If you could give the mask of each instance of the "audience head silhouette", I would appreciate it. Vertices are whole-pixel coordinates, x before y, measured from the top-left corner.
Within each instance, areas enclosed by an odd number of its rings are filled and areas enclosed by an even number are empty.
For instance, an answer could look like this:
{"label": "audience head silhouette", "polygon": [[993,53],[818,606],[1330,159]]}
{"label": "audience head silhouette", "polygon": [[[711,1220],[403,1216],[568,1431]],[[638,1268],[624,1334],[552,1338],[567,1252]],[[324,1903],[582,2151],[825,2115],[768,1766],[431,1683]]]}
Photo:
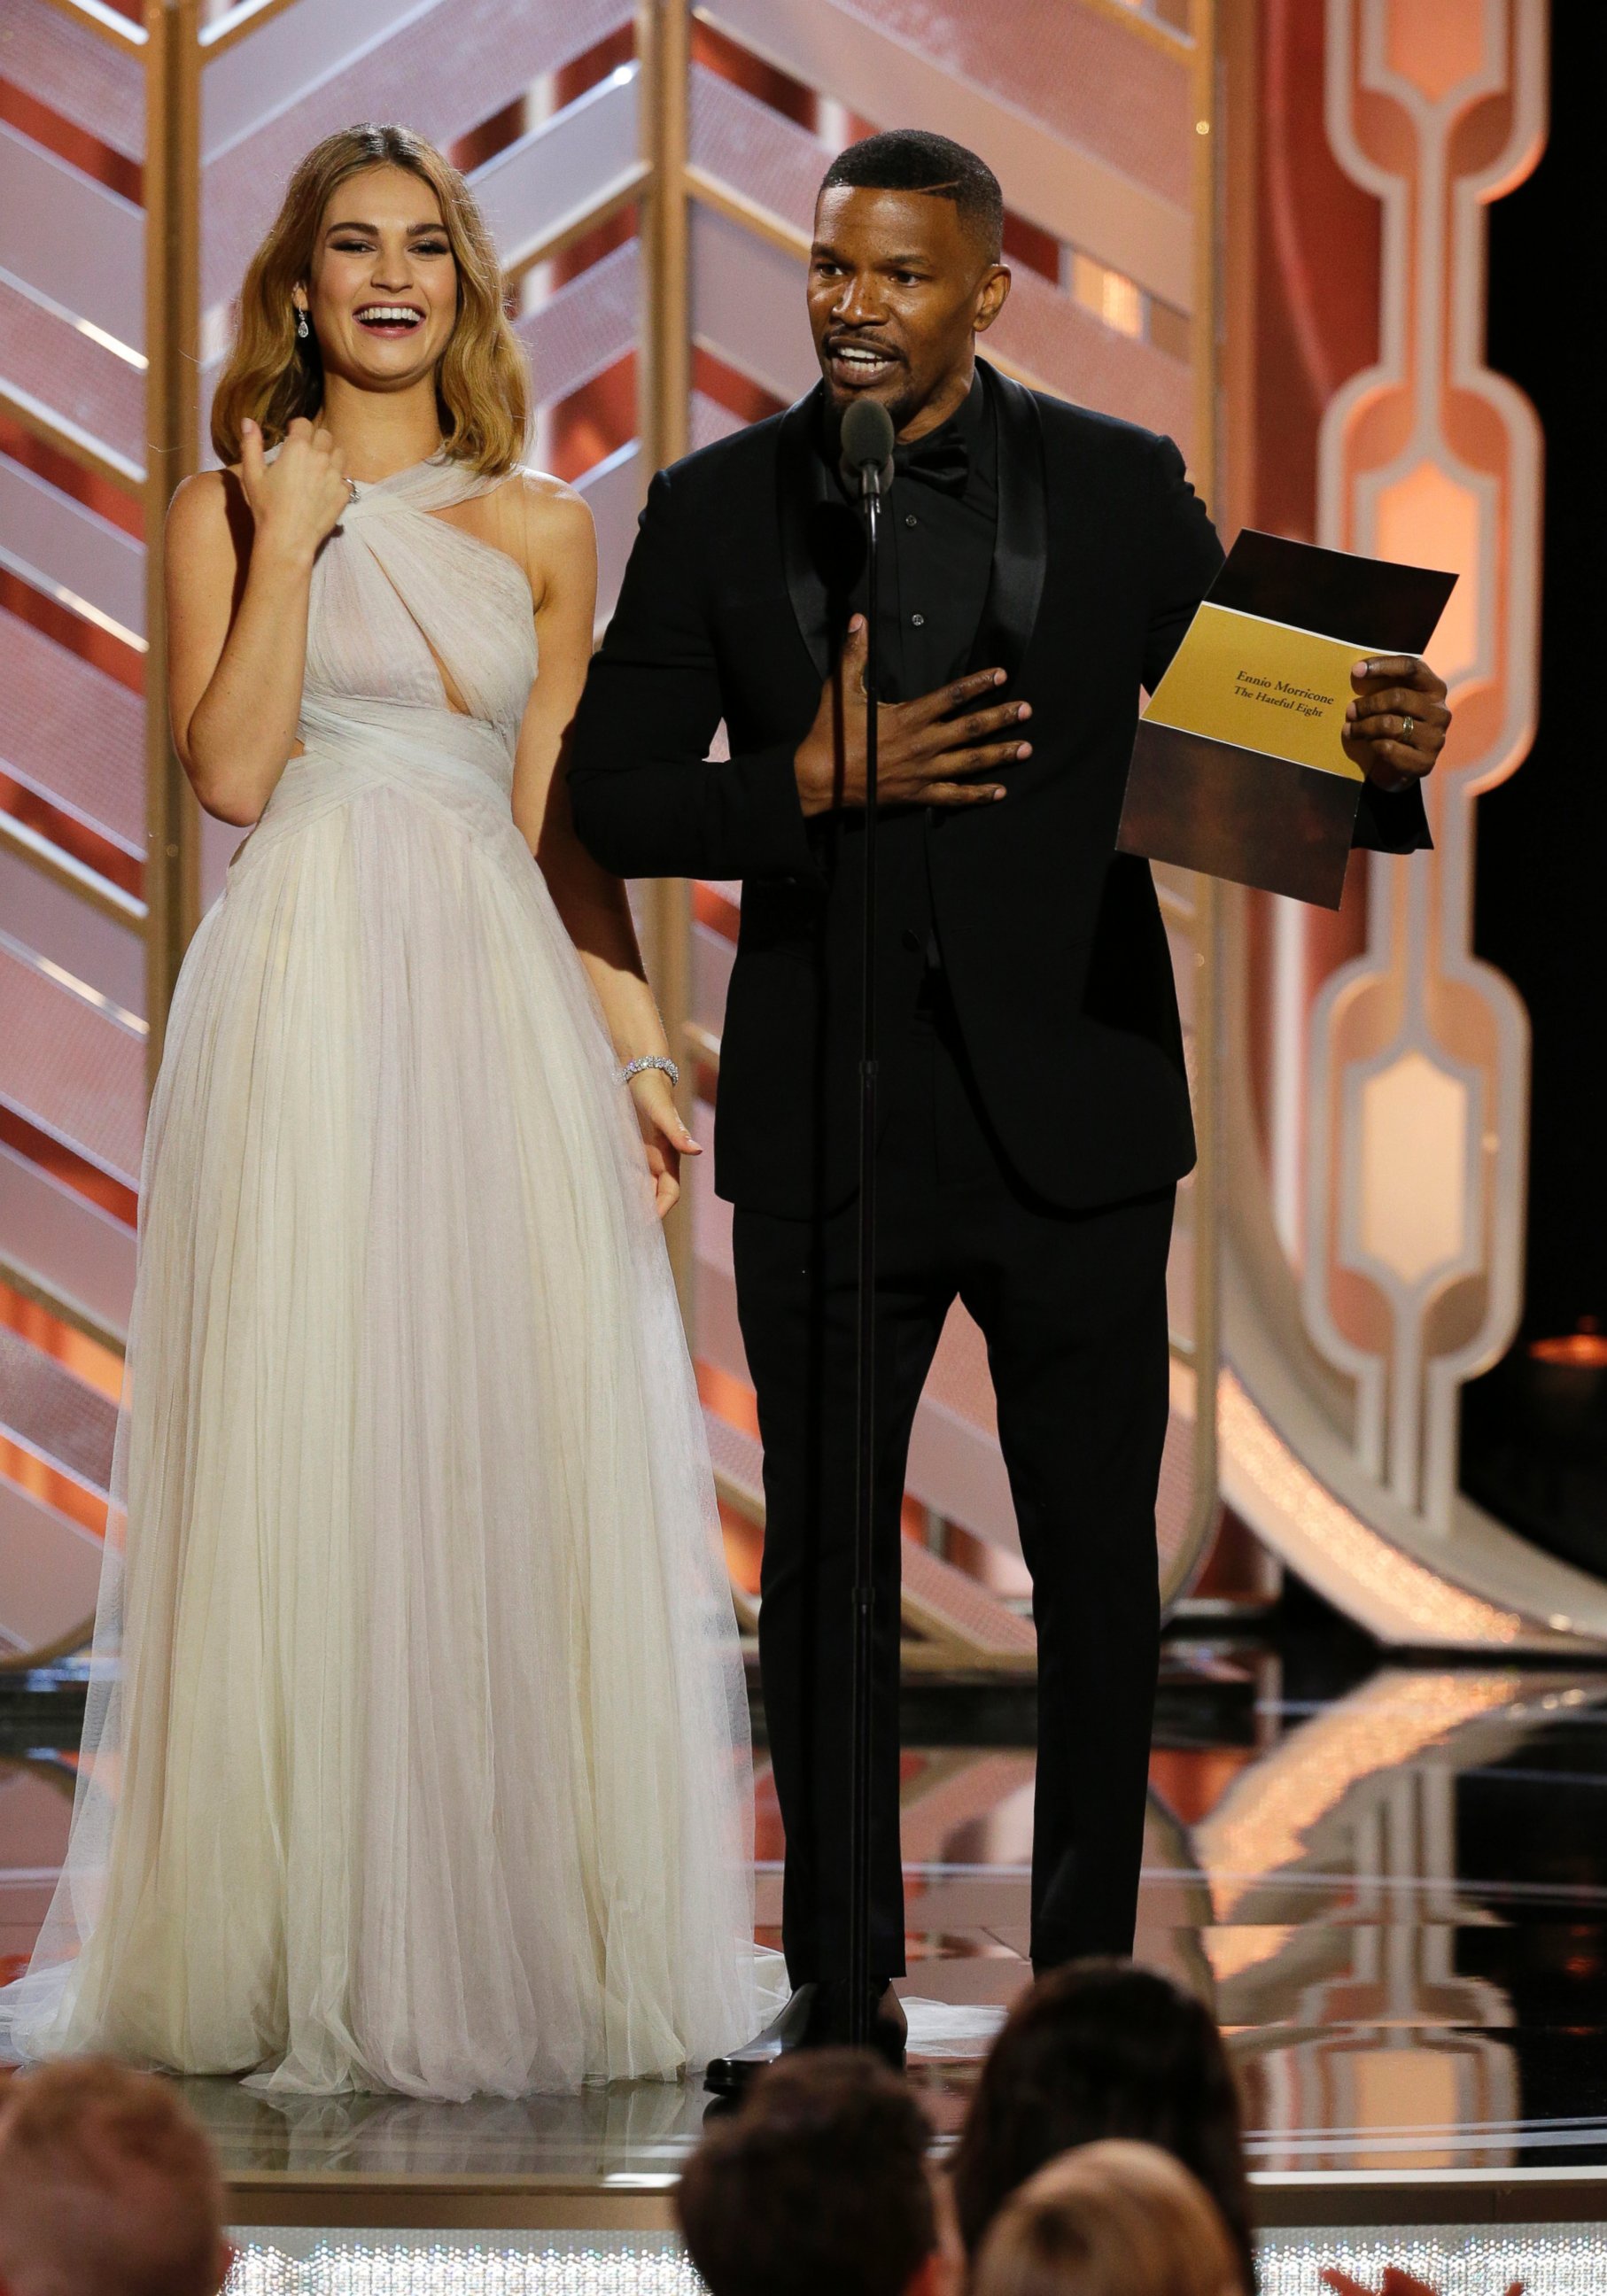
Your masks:
{"label": "audience head silhouette", "polygon": [[217,2296],[232,2260],[222,2231],[223,2191],[210,2150],[198,2124],[170,2084],[107,2061],[87,2059],[58,2062],[12,2079],[0,2093],[0,2296]]}
{"label": "audience head silhouette", "polygon": [[1157,2146],[1189,2168],[1208,2192],[1229,2229],[1244,2287],[1254,2286],[1253,2252],[1236,2089],[1215,2021],[1202,2004],[1161,1974],[1118,1961],[1085,1961],[1050,1972],[1017,2002],[985,2065],[953,2165],[961,2235],[972,2257],[1004,2202],[1040,2168],[1068,2150],[1107,2138],[1133,2139]]}
{"label": "audience head silhouette", "polygon": [[973,2296],[1237,2296],[1242,2284],[1240,2262],[1219,2211],[1197,2178],[1168,2154],[1147,2144],[1105,2140],[1068,2153],[1035,2175],[1001,2208],[982,2244],[972,2277]]}
{"label": "audience head silhouette", "polygon": [[948,2296],[958,2279],[958,2243],[944,2238],[941,2213],[926,2162],[931,2131],[914,2097],[900,2080],[867,2053],[824,2048],[788,2058],[761,2076],[730,2118],[715,2122],[687,2165],[676,2196],[680,2226],[692,2259],[713,2296]]}

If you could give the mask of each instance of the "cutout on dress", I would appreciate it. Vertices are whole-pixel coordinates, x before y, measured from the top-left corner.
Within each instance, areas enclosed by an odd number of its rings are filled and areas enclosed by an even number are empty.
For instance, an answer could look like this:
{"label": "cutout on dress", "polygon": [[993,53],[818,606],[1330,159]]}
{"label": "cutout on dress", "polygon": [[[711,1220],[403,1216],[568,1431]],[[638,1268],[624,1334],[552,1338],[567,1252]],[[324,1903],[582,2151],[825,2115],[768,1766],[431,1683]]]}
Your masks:
{"label": "cutout on dress", "polygon": [[440,686],[445,705],[451,714],[471,717],[476,714],[469,707],[445,662],[378,553],[372,553],[373,559],[412,625],[425,650]]}
{"label": "cutout on dress", "polygon": [[[422,643],[436,678],[444,705],[450,714],[477,718],[440,652],[378,552],[369,554]],[[453,504],[446,509],[422,512],[422,515],[449,527],[478,548],[500,559],[521,586],[534,617],[535,606],[529,578],[521,561],[511,551],[477,531],[451,513],[463,505]],[[480,503],[500,503],[512,481],[504,480],[487,495],[469,498]]]}

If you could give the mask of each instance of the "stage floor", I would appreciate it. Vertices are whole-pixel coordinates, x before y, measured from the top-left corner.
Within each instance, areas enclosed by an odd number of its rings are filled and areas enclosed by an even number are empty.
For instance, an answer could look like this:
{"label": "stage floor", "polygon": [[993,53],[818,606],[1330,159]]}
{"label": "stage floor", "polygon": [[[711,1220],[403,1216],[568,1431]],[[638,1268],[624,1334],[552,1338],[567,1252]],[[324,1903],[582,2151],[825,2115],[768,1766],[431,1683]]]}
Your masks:
{"label": "stage floor", "polygon": [[[1607,2064],[1603,2030],[1607,1967],[1607,1675],[1487,1666],[1378,1666],[1349,1644],[1294,1647],[1174,1644],[1154,1753],[1138,1954],[1212,1998],[1243,2079],[1270,2296],[1315,2286],[1314,2260],[1417,2260],[1455,2296],[1528,2280],[1531,2295],[1606,2296]],[[696,2089],[652,2084],[558,2098],[437,2106],[389,2097],[270,2101],[228,2081],[184,2085],[217,2144],[244,2243],[240,2290],[691,2287],[668,2234],[670,2188],[703,2114]],[[930,1731],[904,1758],[904,1819],[911,1997],[1003,2008],[1025,1983],[1033,1756],[1009,1737],[1028,1718],[1011,1700],[922,1690],[907,1720]],[[61,1851],[72,1784],[62,1708],[13,1684],[0,1709],[0,1956],[25,1955]],[[958,2056],[912,2066],[940,2136],[958,2127],[976,2066]],[[762,1760],[757,1882],[762,1937],[775,1940],[781,1844]],[[995,1742],[931,1742],[965,1736],[970,1717]]]}

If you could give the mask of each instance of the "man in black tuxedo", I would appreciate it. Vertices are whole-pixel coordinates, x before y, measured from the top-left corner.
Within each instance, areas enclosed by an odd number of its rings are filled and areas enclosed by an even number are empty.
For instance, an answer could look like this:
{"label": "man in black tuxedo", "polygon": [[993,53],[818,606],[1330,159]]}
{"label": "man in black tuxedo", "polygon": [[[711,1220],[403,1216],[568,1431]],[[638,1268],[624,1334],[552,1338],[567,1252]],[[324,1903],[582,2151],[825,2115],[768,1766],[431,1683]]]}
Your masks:
{"label": "man in black tuxedo", "polygon": [[[1141,685],[1153,690],[1222,557],[1171,441],[1020,387],[973,357],[1008,294],[998,184],[979,159],[939,136],[898,131],[851,147],[824,179],[807,291],[823,383],[796,406],[660,473],[575,726],[569,782],[579,834],[601,863],[621,873],[742,880],[741,928],[722,1042],[716,1185],[733,1203],[737,1300],[764,1441],[767,1513],[759,1636],[767,1724],[787,1844],[783,1934],[795,1997],[775,2030],[709,2073],[728,2087],[783,2047],[845,2031],[860,934],[863,876],[863,557],[837,467],[836,423],[857,395],[883,401],[898,438],[883,562],[878,984],[881,1015],[877,1582],[897,1586],[903,1473],[914,1412],[950,1302],[961,1297],[985,1334],[1038,1637],[1039,1740],[1031,1900],[1034,1966],[1132,1948],[1158,1646],[1154,1503],[1168,1405],[1165,1271],[1176,1184],[1194,1159],[1189,1100],[1168,950],[1147,865],[1113,849]],[[1367,772],[1357,841],[1402,851],[1429,841],[1418,783],[1444,739],[1443,685],[1422,663],[1359,664],[1348,747]],[[898,1611],[890,1595],[877,1617],[872,1931],[879,2038],[897,2055],[901,2019],[889,1981],[905,1967],[898,1808]],[[723,717],[730,758],[706,755]]]}

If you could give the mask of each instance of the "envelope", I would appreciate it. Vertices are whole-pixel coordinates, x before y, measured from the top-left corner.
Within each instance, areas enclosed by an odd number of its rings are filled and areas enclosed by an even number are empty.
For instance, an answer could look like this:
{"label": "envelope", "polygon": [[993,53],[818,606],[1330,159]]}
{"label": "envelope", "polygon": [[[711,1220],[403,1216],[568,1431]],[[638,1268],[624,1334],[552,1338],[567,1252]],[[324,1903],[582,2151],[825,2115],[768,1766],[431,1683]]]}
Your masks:
{"label": "envelope", "polygon": [[1248,529],[1241,533],[1144,712],[1137,729],[1117,840],[1118,849],[1335,909],[1341,902],[1364,777],[1341,744],[1354,664],[1373,655],[1423,653],[1455,584],[1455,575],[1329,550]]}

